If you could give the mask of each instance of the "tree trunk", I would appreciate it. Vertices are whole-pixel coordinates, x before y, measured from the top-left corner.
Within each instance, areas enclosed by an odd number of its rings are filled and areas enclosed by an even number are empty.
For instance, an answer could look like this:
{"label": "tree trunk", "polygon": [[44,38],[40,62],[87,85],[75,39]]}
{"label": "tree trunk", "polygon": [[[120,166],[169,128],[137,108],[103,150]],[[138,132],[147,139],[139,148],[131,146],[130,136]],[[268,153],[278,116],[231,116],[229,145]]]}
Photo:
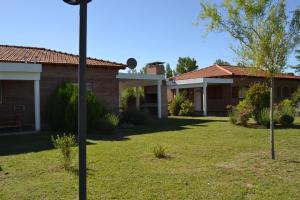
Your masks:
{"label": "tree trunk", "polygon": [[274,94],[274,79],[272,76],[271,80],[271,84],[270,97],[270,137],[271,153],[271,159],[275,160],[275,153],[274,130],[274,108],[273,104]]}

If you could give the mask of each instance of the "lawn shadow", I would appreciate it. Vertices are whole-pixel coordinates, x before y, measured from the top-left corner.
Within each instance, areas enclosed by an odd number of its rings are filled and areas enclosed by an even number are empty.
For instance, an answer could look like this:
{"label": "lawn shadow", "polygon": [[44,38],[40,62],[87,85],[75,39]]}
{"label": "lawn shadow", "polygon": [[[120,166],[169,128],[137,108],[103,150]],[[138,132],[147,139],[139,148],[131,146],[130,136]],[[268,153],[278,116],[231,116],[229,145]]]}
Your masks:
{"label": "lawn shadow", "polygon": [[147,125],[137,126],[133,128],[129,129],[120,129],[114,134],[101,134],[96,134],[88,136],[88,139],[94,140],[113,141],[119,141],[130,140],[129,136],[135,135],[148,134],[161,132],[172,131],[177,131],[184,130],[192,128],[187,126],[198,127],[207,127],[206,123],[213,122],[227,122],[227,120],[217,119],[213,119],[188,117],[184,118],[183,117],[179,118],[171,117],[169,118],[156,120],[152,119]]}
{"label": "lawn shadow", "polygon": [[54,148],[51,142],[51,136],[53,135],[46,133],[36,133],[32,134],[16,135],[11,135],[1,136],[0,139],[0,156],[28,153],[33,152],[38,152],[46,150],[49,150]]}
{"label": "lawn shadow", "polygon": [[[93,145],[96,143],[91,140],[114,141],[125,141],[130,139],[129,137],[133,135],[146,134],[168,131],[178,131],[187,129],[192,128],[190,126],[199,127],[203,126],[203,127],[207,126],[206,123],[215,121],[223,122],[227,122],[227,120],[217,119],[213,119],[197,117],[175,118],[171,117],[171,118],[156,120],[152,120],[146,125],[141,126],[137,126],[132,129],[121,129],[117,130],[115,134],[92,134],[87,136],[87,145]],[[18,135],[12,135],[0,136],[0,156],[14,155],[19,154],[35,152],[38,152],[46,150],[54,149],[53,145],[51,141],[51,136],[56,135],[58,132],[41,132],[41,133]]]}

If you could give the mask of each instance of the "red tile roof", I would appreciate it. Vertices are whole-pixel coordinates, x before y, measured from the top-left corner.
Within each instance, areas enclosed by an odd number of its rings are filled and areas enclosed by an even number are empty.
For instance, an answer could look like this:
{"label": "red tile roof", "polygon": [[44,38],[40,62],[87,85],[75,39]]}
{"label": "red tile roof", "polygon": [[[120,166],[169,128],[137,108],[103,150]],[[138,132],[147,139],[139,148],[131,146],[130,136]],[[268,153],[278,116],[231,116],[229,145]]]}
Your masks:
{"label": "red tile roof", "polygon": [[[79,61],[79,56],[77,55],[67,53],[48,49],[44,48],[32,47],[18,46],[4,45],[0,45],[0,62],[15,62],[24,63],[26,58],[28,63],[51,64],[60,65],[58,64],[69,65],[78,65]],[[126,65],[119,63],[104,60],[93,58],[87,57],[87,66],[111,68],[125,69]]]}
{"label": "red tile roof", "polygon": [[[226,65],[222,66],[218,65],[214,65],[208,67],[197,70],[190,72],[185,73],[174,77],[170,78],[170,80],[181,80],[199,78],[207,78],[226,77],[239,76],[260,77],[266,77],[267,73],[264,71],[251,68],[232,66]],[[300,81],[300,76],[296,76],[292,74],[282,73],[280,73],[275,75],[276,78],[291,79],[299,79]]]}

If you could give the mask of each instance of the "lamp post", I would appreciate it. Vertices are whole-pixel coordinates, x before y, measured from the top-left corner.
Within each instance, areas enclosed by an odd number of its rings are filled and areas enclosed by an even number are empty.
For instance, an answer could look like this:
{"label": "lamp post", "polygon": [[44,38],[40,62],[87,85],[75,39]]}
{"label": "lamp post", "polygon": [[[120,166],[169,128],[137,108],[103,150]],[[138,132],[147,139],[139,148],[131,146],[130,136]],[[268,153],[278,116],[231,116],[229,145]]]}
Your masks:
{"label": "lamp post", "polygon": [[86,51],[87,19],[87,4],[92,0],[62,0],[71,5],[80,5],[80,19],[79,42],[79,68],[78,73],[79,81],[78,79],[79,84],[78,105],[78,124],[79,146],[79,200],[86,200],[87,196],[86,183],[86,82],[85,78],[86,68]]}

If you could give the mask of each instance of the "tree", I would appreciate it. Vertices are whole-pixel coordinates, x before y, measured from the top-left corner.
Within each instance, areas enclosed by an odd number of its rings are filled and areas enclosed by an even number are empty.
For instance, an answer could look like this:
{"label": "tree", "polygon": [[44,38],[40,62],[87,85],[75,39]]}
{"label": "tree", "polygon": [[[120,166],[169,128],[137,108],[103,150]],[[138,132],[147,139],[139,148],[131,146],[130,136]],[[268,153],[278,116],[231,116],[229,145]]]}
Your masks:
{"label": "tree", "polygon": [[[291,68],[295,69],[296,73],[300,73],[300,63],[299,64]],[[300,49],[294,51],[299,55],[297,55],[295,56],[298,61],[300,62],[300,53]]]}
{"label": "tree", "polygon": [[221,65],[230,65],[230,63],[221,59],[217,59],[214,63],[214,64]]}
{"label": "tree", "polygon": [[198,68],[197,63],[197,62],[194,58],[186,57],[179,57],[178,62],[176,68],[176,72],[177,74],[181,74],[195,70]]}
{"label": "tree", "polygon": [[172,77],[173,77],[173,72],[169,64],[167,62],[166,67],[166,76],[167,78]]}
{"label": "tree", "polygon": [[270,94],[270,134],[271,158],[275,160],[274,135],[273,105],[274,85],[274,80],[273,78],[276,73],[282,72],[286,63],[288,57],[293,50],[299,45],[300,37],[300,13],[299,9],[293,12],[292,20],[289,20],[285,12],[285,0],[253,0],[249,1],[231,0],[224,0],[224,4],[220,5],[212,4],[201,2],[202,10],[199,19],[204,20],[209,20],[207,28],[207,31],[227,32],[240,43],[236,46],[233,50],[243,63],[246,63],[246,66],[251,66],[257,69],[265,70],[271,87]]}

